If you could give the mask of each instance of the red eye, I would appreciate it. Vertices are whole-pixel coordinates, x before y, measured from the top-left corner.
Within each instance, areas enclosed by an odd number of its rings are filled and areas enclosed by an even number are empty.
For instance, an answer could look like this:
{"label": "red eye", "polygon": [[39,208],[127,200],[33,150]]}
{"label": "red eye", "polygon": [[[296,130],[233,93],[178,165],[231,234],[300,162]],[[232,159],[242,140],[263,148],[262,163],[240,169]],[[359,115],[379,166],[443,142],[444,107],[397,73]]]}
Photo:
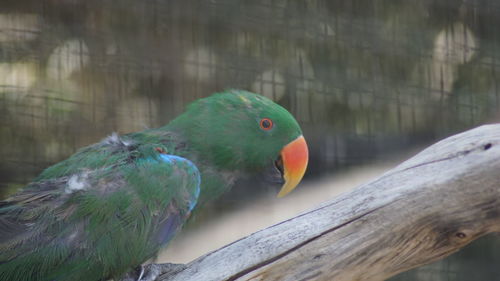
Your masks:
{"label": "red eye", "polygon": [[265,130],[269,130],[272,129],[273,125],[273,123],[271,119],[267,118],[263,118],[260,122],[260,125],[261,129]]}

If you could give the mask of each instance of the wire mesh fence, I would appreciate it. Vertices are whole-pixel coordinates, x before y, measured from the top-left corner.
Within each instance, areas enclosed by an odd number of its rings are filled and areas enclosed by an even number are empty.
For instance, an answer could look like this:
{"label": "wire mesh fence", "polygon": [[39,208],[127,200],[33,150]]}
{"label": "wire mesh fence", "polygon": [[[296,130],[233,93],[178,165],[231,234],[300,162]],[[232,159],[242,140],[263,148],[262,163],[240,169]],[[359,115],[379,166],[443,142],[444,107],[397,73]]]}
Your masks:
{"label": "wire mesh fence", "polygon": [[[214,0],[210,1],[66,1],[62,0],[17,2],[8,0],[0,8],[0,127],[0,192],[15,189],[27,182],[43,168],[66,157],[79,147],[95,142],[114,130],[122,133],[163,125],[183,111],[184,106],[193,100],[227,88],[241,88],[261,93],[284,105],[297,117],[311,143],[311,175],[329,173],[338,168],[372,160],[421,142],[427,142],[456,131],[482,123],[498,120],[499,103],[498,88],[500,5],[493,0],[329,1],[289,1],[285,0],[255,1]],[[434,279],[420,277],[414,280],[455,280],[463,274],[450,263],[448,267],[429,267],[427,272],[445,272],[448,277]]]}

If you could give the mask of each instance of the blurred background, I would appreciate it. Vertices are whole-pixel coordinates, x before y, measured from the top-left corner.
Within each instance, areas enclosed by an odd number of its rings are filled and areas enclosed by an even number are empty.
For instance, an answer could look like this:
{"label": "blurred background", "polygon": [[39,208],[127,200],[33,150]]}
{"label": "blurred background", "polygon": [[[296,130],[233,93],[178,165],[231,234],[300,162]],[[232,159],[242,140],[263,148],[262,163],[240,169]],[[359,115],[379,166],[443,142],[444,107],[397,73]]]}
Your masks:
{"label": "blurred background", "polygon": [[[499,121],[500,35],[500,2],[493,0],[314,0],[304,1],[270,0],[266,1],[230,0],[192,1],[138,0],[2,0],[0,17],[0,198],[4,198],[28,182],[46,167],[67,157],[79,148],[101,140],[112,132],[125,133],[163,125],[182,112],[189,102],[228,88],[241,88],[266,95],[290,110],[302,126],[311,151],[310,166],[304,182],[297,191],[281,200],[263,184],[250,188],[243,182],[229,194],[197,214],[185,230],[159,259],[174,262],[187,262],[202,254],[262,228],[306,210],[323,201],[381,174],[425,146],[449,135],[481,124]],[[481,239],[447,259],[397,276],[390,280],[500,280],[500,239],[494,236]]]}

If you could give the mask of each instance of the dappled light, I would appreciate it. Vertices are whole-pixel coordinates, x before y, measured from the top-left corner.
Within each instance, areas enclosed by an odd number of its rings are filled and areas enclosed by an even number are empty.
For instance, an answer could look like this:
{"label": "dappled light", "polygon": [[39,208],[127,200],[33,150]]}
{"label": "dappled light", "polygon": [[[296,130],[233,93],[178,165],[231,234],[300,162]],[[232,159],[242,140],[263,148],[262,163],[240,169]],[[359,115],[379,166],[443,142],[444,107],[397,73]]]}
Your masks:
{"label": "dappled light", "polygon": [[[288,109],[300,124],[310,149],[309,167],[303,184],[283,201],[296,207],[283,212],[285,203],[276,203],[276,192],[254,179],[245,182],[192,219],[186,230],[187,235],[177,239],[161,259],[185,262],[202,254],[199,249],[212,250],[235,239],[305,210],[362,182],[358,180],[376,176],[425,145],[456,132],[499,120],[500,6],[494,1],[218,1],[67,1],[56,0],[21,4],[9,1],[3,4],[0,16],[0,169],[0,198],[5,198],[27,184],[44,169],[68,157],[80,148],[99,141],[114,132],[122,134],[163,126],[181,113],[193,101],[227,89],[242,89],[259,93]],[[471,280],[459,270],[464,263],[472,269],[480,264],[454,255],[451,259],[407,274],[404,280]],[[226,232],[227,236],[209,247],[187,250],[177,257],[172,254],[188,247],[190,238],[201,244],[201,233],[211,233],[219,238]],[[500,249],[496,238],[470,251],[480,251],[491,246]],[[495,267],[500,257],[494,255],[481,263]],[[267,219],[251,221],[254,209]],[[219,219],[220,228],[214,230],[211,223]],[[237,230],[238,219],[243,226]]]}

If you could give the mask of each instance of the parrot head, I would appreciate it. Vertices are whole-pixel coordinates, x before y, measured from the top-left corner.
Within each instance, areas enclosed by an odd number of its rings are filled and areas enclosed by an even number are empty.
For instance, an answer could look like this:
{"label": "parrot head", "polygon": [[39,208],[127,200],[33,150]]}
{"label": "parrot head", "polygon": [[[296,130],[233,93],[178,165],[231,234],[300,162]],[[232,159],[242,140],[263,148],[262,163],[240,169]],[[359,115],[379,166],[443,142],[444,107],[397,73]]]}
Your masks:
{"label": "parrot head", "polygon": [[171,125],[180,129],[190,140],[191,146],[196,150],[204,154],[202,159],[207,159],[214,165],[223,170],[234,170],[258,173],[273,165],[275,171],[280,174],[284,183],[277,197],[282,197],[294,189],[303,177],[308,164],[308,148],[299,125],[292,115],[284,108],[265,97],[249,92],[238,90],[229,90],[197,101],[191,104],[185,113],[173,121]]}

